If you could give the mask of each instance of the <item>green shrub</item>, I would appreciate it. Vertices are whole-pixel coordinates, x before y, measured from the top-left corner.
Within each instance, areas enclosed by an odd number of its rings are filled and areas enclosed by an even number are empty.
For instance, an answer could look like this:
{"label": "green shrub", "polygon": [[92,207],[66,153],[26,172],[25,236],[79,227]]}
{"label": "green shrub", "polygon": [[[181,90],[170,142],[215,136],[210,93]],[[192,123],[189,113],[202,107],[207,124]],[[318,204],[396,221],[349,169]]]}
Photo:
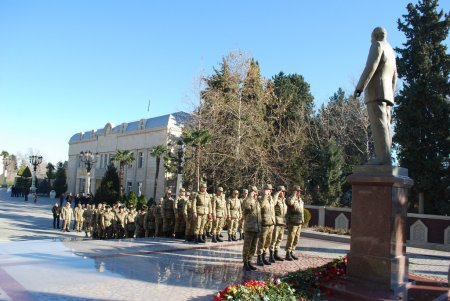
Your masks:
{"label": "green shrub", "polygon": [[136,209],[138,202],[138,200],[135,193],[134,192],[130,192],[126,198],[125,200],[125,204],[127,208],[131,206],[131,205],[135,207]]}
{"label": "green shrub", "polygon": [[304,223],[301,225],[307,227],[311,219],[311,214],[309,210],[305,208],[304,211]]}
{"label": "green shrub", "polygon": [[145,205],[147,205],[147,201],[144,195],[141,195],[141,196],[137,198],[137,210],[143,209],[141,208]]}

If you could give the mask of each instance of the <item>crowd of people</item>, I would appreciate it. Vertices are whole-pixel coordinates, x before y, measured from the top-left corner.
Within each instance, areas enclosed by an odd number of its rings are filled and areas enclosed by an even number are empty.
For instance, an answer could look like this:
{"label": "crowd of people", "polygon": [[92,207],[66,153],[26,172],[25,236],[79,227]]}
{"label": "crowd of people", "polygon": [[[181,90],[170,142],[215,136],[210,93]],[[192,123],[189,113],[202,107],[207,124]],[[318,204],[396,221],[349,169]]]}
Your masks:
{"label": "crowd of people", "polygon": [[[182,187],[177,196],[173,198],[170,190],[156,203],[152,202],[138,209],[131,205],[127,208],[118,202],[111,206],[102,202],[93,206],[89,201],[89,197],[79,199],[72,210],[71,204],[72,200],[71,194],[67,195],[65,205],[55,203],[52,209],[53,213],[53,227],[69,232],[72,224],[72,231],[85,232],[86,237],[91,237],[95,239],[110,239],[156,237],[162,236],[183,239],[187,242],[204,243],[209,239],[214,243],[220,243],[224,241],[222,231],[226,227],[228,241],[244,240],[242,255],[245,270],[250,271],[258,269],[251,263],[256,252],[257,257],[256,266],[270,265],[278,261],[290,261],[298,259],[294,252],[299,239],[301,226],[304,221],[304,207],[299,186],[294,186],[290,196],[286,198],[286,190],[284,186],[278,186],[275,192],[271,184],[266,184],[260,192],[255,186],[244,189],[240,192],[236,190],[232,191],[231,196],[226,198],[222,187],[218,187],[213,195],[208,194],[206,184],[201,184],[198,192],[188,192]],[[280,255],[279,250],[286,227],[288,231],[284,258]]]}

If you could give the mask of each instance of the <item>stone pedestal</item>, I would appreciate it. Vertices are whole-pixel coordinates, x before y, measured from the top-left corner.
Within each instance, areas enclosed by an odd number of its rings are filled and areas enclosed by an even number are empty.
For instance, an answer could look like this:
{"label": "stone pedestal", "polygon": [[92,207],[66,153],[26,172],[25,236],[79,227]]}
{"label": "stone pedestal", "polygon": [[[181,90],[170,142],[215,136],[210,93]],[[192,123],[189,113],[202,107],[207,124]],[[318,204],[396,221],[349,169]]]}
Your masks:
{"label": "stone pedestal", "polygon": [[348,262],[347,273],[349,278],[361,283],[362,286],[378,288],[383,300],[407,300],[407,288],[408,276],[406,252],[406,226],[408,195],[408,190],[414,182],[408,177],[408,172],[405,168],[386,166],[367,166],[355,166],[354,173],[347,178],[352,187],[352,230],[350,252],[348,256]]}

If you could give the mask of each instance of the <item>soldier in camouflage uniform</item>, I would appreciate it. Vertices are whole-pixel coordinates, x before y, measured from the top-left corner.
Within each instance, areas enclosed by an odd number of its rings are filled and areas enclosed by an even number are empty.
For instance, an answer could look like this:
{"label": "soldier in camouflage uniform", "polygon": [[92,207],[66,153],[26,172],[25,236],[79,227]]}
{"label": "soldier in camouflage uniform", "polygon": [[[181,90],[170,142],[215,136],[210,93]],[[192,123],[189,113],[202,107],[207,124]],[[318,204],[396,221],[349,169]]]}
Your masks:
{"label": "soldier in camouflage uniform", "polygon": [[190,242],[194,241],[194,232],[196,228],[196,220],[193,216],[194,211],[193,208],[193,202],[197,195],[197,194],[198,193],[194,192],[187,198],[187,200],[183,209],[183,215],[186,222],[185,237],[185,241]]}
{"label": "soldier in camouflage uniform", "polygon": [[175,220],[174,207],[174,200],[171,196],[171,192],[172,191],[168,190],[164,198],[162,205],[163,229],[164,235],[167,237],[173,237],[174,235],[174,224]]}
{"label": "soldier in camouflage uniform", "polygon": [[287,209],[285,202],[285,192],[286,190],[284,186],[278,186],[277,191],[273,197],[274,201],[275,221],[275,225],[272,236],[272,241],[270,247],[270,253],[269,262],[275,262],[275,260],[280,261],[284,260],[278,255],[278,251],[282,240],[285,228],[286,222],[285,218]]}
{"label": "soldier in camouflage uniform", "polygon": [[153,201],[152,200],[149,204],[150,207],[148,209],[145,215],[144,220],[145,237],[154,237],[155,235],[155,224],[154,211],[155,205]]}
{"label": "soldier in camouflage uniform", "polygon": [[162,213],[163,208],[162,207],[163,199],[162,196],[159,200],[158,204],[154,207],[153,213],[155,220],[155,236],[157,237],[162,236],[163,232],[162,233],[163,228],[163,224]]}
{"label": "soldier in camouflage uniform", "polygon": [[98,230],[97,235],[99,239],[104,239],[105,237],[105,228],[102,221],[104,212],[106,211],[105,204],[100,204],[98,205],[97,216],[97,222],[98,226],[97,228]]}
{"label": "soldier in camouflage uniform", "polygon": [[193,216],[196,220],[195,237],[195,241],[198,243],[205,243],[206,241],[202,236],[204,232],[206,223],[208,220],[212,220],[211,211],[212,213],[211,201],[211,196],[206,192],[207,186],[203,182],[200,186],[200,190],[193,202]]}
{"label": "soldier in camouflage uniform", "polygon": [[134,237],[136,230],[136,226],[135,219],[137,215],[136,211],[133,205],[131,205],[129,209],[129,212],[127,213],[125,225],[126,225],[125,231],[126,229],[126,237],[129,238],[134,238]]}
{"label": "soldier in camouflage uniform", "polygon": [[212,233],[212,242],[215,243],[224,241],[219,236],[222,231],[227,214],[227,210],[225,197],[223,194],[223,187],[218,187],[217,191],[212,200],[212,218],[213,222]]}
{"label": "soldier in camouflage uniform", "polygon": [[286,252],[286,256],[285,259],[289,261],[296,260],[299,258],[293,253],[296,248],[299,239],[301,228],[301,226],[304,221],[304,204],[301,198],[301,190],[300,186],[294,186],[294,190],[291,196],[287,201],[287,209],[286,220],[288,228],[288,236],[285,248]]}
{"label": "soldier in camouflage uniform", "polygon": [[86,205],[86,211],[85,209],[83,213],[84,227],[86,237],[91,237],[92,225],[93,216],[94,210],[91,209],[91,205],[89,204]]}
{"label": "soldier in camouflage uniform", "polygon": [[185,234],[186,221],[183,214],[185,204],[187,200],[185,188],[180,188],[179,194],[175,200],[174,203],[175,224],[174,228],[175,236],[176,238],[183,239]]}
{"label": "soldier in camouflage uniform", "polygon": [[81,232],[82,231],[83,219],[83,213],[84,211],[81,203],[78,203],[78,205],[74,210],[75,230],[76,229],[77,232]]}
{"label": "soldier in camouflage uniform", "polygon": [[265,258],[266,254],[266,251],[269,247],[271,242],[273,230],[275,222],[274,204],[273,199],[271,195],[272,191],[272,185],[267,183],[264,187],[264,193],[260,202],[261,210],[262,226],[262,230],[259,237],[257,249],[257,265],[259,266],[268,265],[272,264]]}
{"label": "soldier in camouflage uniform", "polygon": [[98,207],[97,205],[97,209],[95,205],[93,205],[92,222],[92,236],[94,239],[98,238],[98,230],[99,226],[97,220],[98,222]]}
{"label": "soldier in camouflage uniform", "polygon": [[119,209],[118,213],[116,215],[116,219],[115,217],[116,223],[116,238],[121,239],[122,239],[125,237],[125,233],[126,221],[127,212],[125,211],[123,206],[120,206]]}
{"label": "soldier in camouflage uniform", "polygon": [[242,254],[244,266],[244,270],[247,271],[256,270],[256,267],[251,262],[256,250],[259,234],[262,230],[261,223],[261,211],[259,202],[257,198],[258,189],[254,186],[250,189],[250,194],[243,201],[242,206],[242,210],[244,221],[244,228],[245,234],[243,248],[243,254]]}
{"label": "soldier in camouflage uniform", "polygon": [[[238,224],[238,231],[240,234],[239,240],[245,239],[244,238],[244,219],[242,214]],[[242,208],[243,201],[248,197],[248,189],[243,189],[242,192],[240,199],[241,207]]]}
{"label": "soldier in camouflage uniform", "polygon": [[104,226],[105,234],[105,238],[109,239],[113,238],[113,222],[115,218],[115,214],[112,211],[110,206],[108,204],[106,207],[106,212],[103,213],[102,218],[102,225]]}
{"label": "soldier in camouflage uniform", "polygon": [[65,206],[61,209],[61,217],[63,221],[62,231],[70,232],[69,228],[70,226],[71,218],[72,214],[72,210],[70,204],[70,202],[66,202]]}
{"label": "soldier in camouflage uniform", "polygon": [[119,207],[120,209],[119,202],[117,202],[113,204],[112,211],[113,212],[115,216],[113,222],[113,236],[114,238],[118,238],[118,228],[117,219],[116,217],[119,212]]}
{"label": "soldier in camouflage uniform", "polygon": [[144,224],[147,207],[146,205],[142,205],[144,206],[140,209],[138,214],[135,219],[136,227],[136,238],[144,238],[145,236],[145,231]]}
{"label": "soldier in camouflage uniform", "polygon": [[237,241],[236,234],[238,226],[238,224],[242,217],[241,202],[238,198],[238,194],[239,194],[238,190],[234,190],[232,194],[232,197],[228,200],[227,205],[227,213],[228,219],[227,217],[228,225],[228,241]]}

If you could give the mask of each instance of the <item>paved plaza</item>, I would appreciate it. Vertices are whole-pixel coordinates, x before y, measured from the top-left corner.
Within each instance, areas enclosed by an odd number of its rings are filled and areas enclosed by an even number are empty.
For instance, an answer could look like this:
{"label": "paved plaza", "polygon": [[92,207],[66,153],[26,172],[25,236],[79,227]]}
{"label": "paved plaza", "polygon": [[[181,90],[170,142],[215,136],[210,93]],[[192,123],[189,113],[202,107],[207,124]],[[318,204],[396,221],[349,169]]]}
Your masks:
{"label": "paved plaza", "polygon": [[[331,241],[327,235],[317,234],[306,230],[305,237],[301,239],[297,253],[301,254],[299,261],[278,263],[262,268],[256,272],[243,273],[241,259],[242,241],[233,242],[198,244],[185,243],[179,240],[163,238],[110,240],[93,240],[84,238],[84,234],[75,232],[63,233],[52,227],[52,219],[51,208],[56,201],[48,198],[39,198],[37,203],[24,202],[23,198],[11,198],[3,188],[0,192],[0,300],[211,300],[213,294],[222,289],[228,284],[240,282],[249,279],[262,279],[292,271],[321,265],[336,257],[343,256],[349,251],[349,243]],[[450,253],[413,248],[407,248],[410,264],[410,273],[443,282],[447,280],[447,273],[450,260]]]}

